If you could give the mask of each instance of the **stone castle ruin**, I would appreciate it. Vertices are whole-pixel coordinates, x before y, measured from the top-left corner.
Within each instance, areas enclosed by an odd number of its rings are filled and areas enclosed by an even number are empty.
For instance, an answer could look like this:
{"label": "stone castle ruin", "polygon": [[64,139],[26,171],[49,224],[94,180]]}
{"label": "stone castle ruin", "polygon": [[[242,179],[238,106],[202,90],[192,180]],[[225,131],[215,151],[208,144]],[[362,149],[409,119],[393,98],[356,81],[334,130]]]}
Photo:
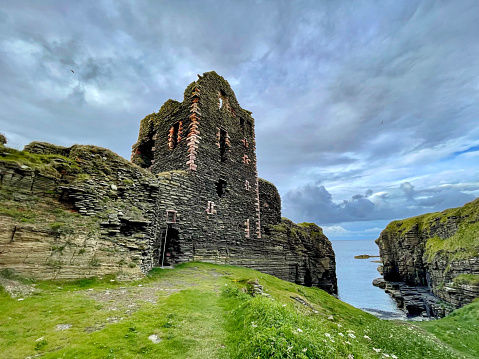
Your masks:
{"label": "stone castle ruin", "polygon": [[[322,288],[331,293],[336,293],[335,259],[331,244],[317,225],[306,223],[297,225],[281,217],[281,200],[275,185],[257,177],[254,122],[250,112],[241,108],[228,82],[214,72],[207,72],[186,88],[183,102],[168,100],[157,113],[150,114],[141,121],[138,140],[133,146],[131,164],[108,150],[90,146],[74,146],[67,148],[35,142],[25,147],[25,151],[42,156],[62,155],[61,161],[72,161],[71,168],[59,176],[43,173],[33,168],[24,168],[0,161],[3,188],[29,187],[30,192],[42,192],[48,203],[56,202],[90,220],[91,233],[87,237],[75,228],[44,242],[41,250],[35,247],[35,254],[20,265],[12,253],[18,254],[27,247],[22,242],[33,229],[9,218],[3,220],[0,211],[0,231],[4,227],[8,234],[0,238],[0,269],[7,266],[32,276],[42,261],[55,261],[57,266],[46,271],[44,277],[66,278],[80,276],[117,272],[127,273],[146,272],[152,268],[190,261],[204,261],[249,267],[295,283]],[[66,242],[60,255],[50,249],[60,241]],[[69,262],[63,260],[67,251],[71,256]],[[104,248],[109,248],[109,254],[102,253]],[[79,255],[82,246],[85,259]]]}

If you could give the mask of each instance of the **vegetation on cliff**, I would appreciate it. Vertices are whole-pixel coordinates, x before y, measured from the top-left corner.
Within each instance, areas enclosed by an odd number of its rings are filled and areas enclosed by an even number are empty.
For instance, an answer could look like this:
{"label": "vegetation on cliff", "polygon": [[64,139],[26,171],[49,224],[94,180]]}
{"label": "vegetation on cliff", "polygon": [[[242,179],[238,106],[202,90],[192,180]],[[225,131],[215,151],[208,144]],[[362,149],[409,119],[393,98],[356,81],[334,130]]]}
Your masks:
{"label": "vegetation on cliff", "polygon": [[409,284],[420,285],[427,285],[436,296],[456,307],[462,306],[469,303],[475,298],[479,296],[479,286],[477,280],[479,273],[479,198],[458,208],[447,209],[441,212],[430,213],[402,220],[391,222],[376,241],[380,249],[381,258],[383,262],[383,275],[386,280],[403,281]]}
{"label": "vegetation on cliff", "polygon": [[444,224],[449,220],[453,219],[457,221],[458,227],[457,232],[451,236],[444,238],[434,235],[427,239],[425,256],[427,261],[431,263],[435,256],[440,256],[449,262],[456,259],[463,259],[479,256],[479,198],[466,204],[462,207],[447,209],[441,212],[435,212],[392,222],[385,228],[388,233],[407,232],[413,228],[413,226],[418,226],[418,232],[427,234],[431,232],[431,228],[439,222]]}
{"label": "vegetation on cliff", "polygon": [[[172,270],[155,270],[146,278],[136,282],[120,283],[111,277],[68,282],[54,281],[31,283],[37,292],[31,296],[12,298],[0,286],[0,351],[4,357],[19,358],[36,355],[45,358],[71,357],[82,358],[136,358],[143,357],[166,358],[425,358],[467,358],[478,357],[475,345],[465,348],[458,343],[462,340],[471,340],[477,334],[469,330],[479,323],[477,302],[456,313],[453,332],[461,336],[446,336],[451,327],[440,324],[451,318],[429,323],[424,329],[436,332],[434,336],[411,324],[384,321],[342,302],[319,289],[299,286],[249,269],[200,263],[181,264]],[[251,296],[248,289],[257,280],[262,287],[263,295]],[[460,321],[467,316],[467,326]],[[445,344],[436,338],[444,338]]]}

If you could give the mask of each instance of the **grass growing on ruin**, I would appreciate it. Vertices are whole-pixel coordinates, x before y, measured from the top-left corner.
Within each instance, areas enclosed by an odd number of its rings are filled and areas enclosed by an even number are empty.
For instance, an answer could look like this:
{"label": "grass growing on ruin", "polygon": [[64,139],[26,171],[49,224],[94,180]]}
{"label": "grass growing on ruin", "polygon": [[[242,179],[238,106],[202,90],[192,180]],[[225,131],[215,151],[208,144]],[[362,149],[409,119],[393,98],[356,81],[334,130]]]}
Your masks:
{"label": "grass growing on ruin", "polygon": [[454,278],[453,283],[456,285],[463,285],[461,284],[468,285],[472,285],[479,286],[479,275],[477,274],[461,274]]}
{"label": "grass growing on ruin", "polygon": [[54,235],[67,234],[76,231],[87,231],[91,233],[99,231],[99,227],[97,222],[94,218],[83,216],[76,212],[63,207],[54,199],[47,196],[41,198],[31,194],[28,190],[3,186],[0,190],[0,215],[11,217],[19,225],[25,224],[26,225],[31,224],[47,231]]}
{"label": "grass growing on ruin", "polygon": [[19,166],[23,165],[28,167],[34,171],[50,177],[60,178],[63,173],[70,173],[74,174],[82,172],[75,161],[65,156],[54,154],[38,154],[22,151],[0,145],[0,162],[10,163],[14,163]]}
{"label": "grass growing on ruin", "polygon": [[[10,298],[0,286],[0,351],[4,357],[17,358],[39,355],[43,358],[73,357],[81,358],[277,358],[385,358],[384,353],[391,358],[467,358],[473,352],[448,340],[449,345],[439,342],[435,337],[412,325],[380,320],[340,301],[318,289],[299,286],[249,269],[200,263],[188,263],[171,270],[154,270],[148,278],[132,283],[119,283],[112,278],[88,279],[72,282],[38,282],[35,287],[42,292],[22,300]],[[268,296],[253,297],[243,291],[250,279],[258,279]],[[444,324],[435,335],[440,338],[449,328]],[[477,316],[470,319],[471,325],[477,325]],[[299,298],[305,305],[293,298]]]}

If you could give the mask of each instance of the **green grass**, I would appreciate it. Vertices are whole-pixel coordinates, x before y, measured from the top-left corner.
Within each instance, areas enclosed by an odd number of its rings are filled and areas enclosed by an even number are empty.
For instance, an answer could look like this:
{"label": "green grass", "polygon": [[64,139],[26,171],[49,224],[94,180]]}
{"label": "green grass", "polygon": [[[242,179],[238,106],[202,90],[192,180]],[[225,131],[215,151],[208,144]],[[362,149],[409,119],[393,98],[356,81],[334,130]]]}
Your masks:
{"label": "green grass", "polygon": [[93,233],[99,231],[99,226],[96,218],[83,216],[76,212],[62,206],[62,204],[50,197],[38,197],[32,194],[26,189],[4,186],[0,188],[0,216],[4,216],[11,217],[17,225],[28,224],[33,224],[39,228],[56,236],[78,232],[84,232]]}
{"label": "green grass", "polygon": [[81,171],[77,163],[73,160],[67,157],[57,154],[39,154],[22,151],[0,145],[1,153],[0,162],[9,163],[14,163],[19,166],[23,165],[28,167],[38,173],[51,177],[60,178],[64,173],[75,174],[80,173]]}
{"label": "green grass", "polygon": [[461,285],[463,284],[468,285],[473,285],[478,286],[479,284],[479,275],[475,274],[461,274],[454,278],[453,283],[456,285]]}
{"label": "green grass", "polygon": [[458,351],[468,354],[472,358],[479,358],[479,301],[477,298],[474,302],[466,306],[455,311],[446,317],[436,321],[417,323],[420,327],[435,335],[440,340],[454,348]]}
{"label": "green grass", "polygon": [[439,255],[443,258],[447,259],[449,262],[453,260],[470,258],[479,256],[479,222],[468,224],[463,224],[454,235],[446,239],[441,239],[437,237],[427,239],[425,255],[429,262],[432,262],[435,256]]}
{"label": "green grass", "polygon": [[[40,354],[42,358],[308,358],[384,358],[383,354],[405,358],[461,358],[474,357],[472,349],[458,345],[459,341],[440,337],[450,329],[443,321],[426,323],[432,328],[440,328],[434,336],[411,324],[383,321],[340,301],[318,289],[299,286],[249,269],[200,263],[178,265],[174,270],[153,270],[147,278],[133,283],[119,283],[111,277],[85,279],[72,282],[36,282],[39,293],[22,301],[10,298],[0,286],[0,352],[4,358],[23,358]],[[243,292],[248,282],[257,278],[270,297],[253,297]],[[468,319],[468,325],[478,325],[477,302]],[[58,324],[72,324],[68,330],[55,330]],[[161,341],[156,344],[147,338],[155,334]],[[308,302],[306,307],[291,297],[299,297]],[[462,321],[462,313],[457,320]]]}

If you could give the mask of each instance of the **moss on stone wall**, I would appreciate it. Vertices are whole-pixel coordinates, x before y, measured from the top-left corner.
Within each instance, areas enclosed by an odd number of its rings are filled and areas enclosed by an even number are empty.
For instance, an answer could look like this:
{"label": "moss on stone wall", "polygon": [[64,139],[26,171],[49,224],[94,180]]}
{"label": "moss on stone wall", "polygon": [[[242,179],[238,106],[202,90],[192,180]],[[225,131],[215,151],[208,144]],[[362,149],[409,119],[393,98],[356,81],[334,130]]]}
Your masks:
{"label": "moss on stone wall", "polygon": [[33,153],[26,151],[21,151],[11,148],[3,147],[0,154],[0,162],[6,164],[15,164],[26,170],[32,170],[43,175],[55,178],[60,178],[65,174],[75,175],[81,172],[81,170],[75,161],[63,155],[47,153],[48,154],[38,153]]}
{"label": "moss on stone wall", "polygon": [[475,274],[462,274],[453,279],[453,283],[456,285],[470,285],[479,286],[479,275]]}

